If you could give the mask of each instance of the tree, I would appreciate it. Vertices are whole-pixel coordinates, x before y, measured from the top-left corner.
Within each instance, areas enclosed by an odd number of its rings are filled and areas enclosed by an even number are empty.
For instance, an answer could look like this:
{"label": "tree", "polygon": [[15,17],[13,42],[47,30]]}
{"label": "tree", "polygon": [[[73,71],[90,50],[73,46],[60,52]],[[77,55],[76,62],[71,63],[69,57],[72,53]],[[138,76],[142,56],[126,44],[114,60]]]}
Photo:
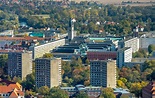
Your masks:
{"label": "tree", "polygon": [[115,96],[112,89],[110,88],[102,88],[102,90],[101,94],[99,98],[115,98]]}
{"label": "tree", "polygon": [[151,54],[155,49],[155,45],[151,44],[148,46],[148,52]]}
{"label": "tree", "polygon": [[82,91],[78,92],[75,96],[75,98],[89,98],[87,93]]}
{"label": "tree", "polygon": [[26,81],[25,79],[22,83],[23,88],[25,88],[25,90],[35,90],[35,73],[30,73],[32,74],[28,74],[26,77]]}
{"label": "tree", "polygon": [[8,59],[8,55],[4,54],[2,55],[0,55],[0,67],[3,68],[4,68],[6,64]]}
{"label": "tree", "polygon": [[86,59],[85,62],[88,66],[90,63],[88,59]]}
{"label": "tree", "polygon": [[123,88],[125,88],[125,84],[120,80],[117,80],[117,86]]}
{"label": "tree", "polygon": [[48,97],[47,95],[46,98],[69,98],[68,93],[66,91],[62,90],[61,89],[57,87],[54,87],[50,89]]}
{"label": "tree", "polygon": [[43,58],[50,58],[54,56],[50,53],[45,53],[43,56]]}
{"label": "tree", "polygon": [[140,97],[142,92],[142,88],[146,86],[148,83],[143,81],[142,82],[132,83],[130,89],[130,91],[136,95],[138,97]]}
{"label": "tree", "polygon": [[50,90],[48,86],[43,86],[38,89],[38,93],[42,94],[43,95],[48,95]]}
{"label": "tree", "polygon": [[18,77],[14,76],[13,78],[13,82],[23,83],[22,82],[22,81],[20,77]]}

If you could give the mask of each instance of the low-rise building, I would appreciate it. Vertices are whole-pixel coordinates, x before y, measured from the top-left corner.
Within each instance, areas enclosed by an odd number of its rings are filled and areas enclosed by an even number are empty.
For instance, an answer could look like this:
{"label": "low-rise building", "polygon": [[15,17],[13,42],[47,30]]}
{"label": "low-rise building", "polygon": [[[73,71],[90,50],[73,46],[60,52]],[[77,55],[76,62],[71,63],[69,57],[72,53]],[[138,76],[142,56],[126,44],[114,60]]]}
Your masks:
{"label": "low-rise building", "polygon": [[[22,90],[22,86],[18,83],[10,82],[10,84],[5,85],[1,85],[0,88],[0,97],[5,98],[24,98],[24,92]],[[4,83],[5,82],[1,82],[0,80],[0,83]]]}

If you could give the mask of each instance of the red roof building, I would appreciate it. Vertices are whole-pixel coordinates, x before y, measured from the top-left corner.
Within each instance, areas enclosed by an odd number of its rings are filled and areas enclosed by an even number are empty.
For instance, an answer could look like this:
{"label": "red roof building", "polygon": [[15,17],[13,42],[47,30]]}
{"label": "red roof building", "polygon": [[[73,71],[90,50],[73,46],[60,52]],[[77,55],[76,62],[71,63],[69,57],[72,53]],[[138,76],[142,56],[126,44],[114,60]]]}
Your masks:
{"label": "red roof building", "polygon": [[[10,82],[6,82],[6,85],[1,85],[0,88],[0,97],[5,98],[20,98],[18,97],[23,98],[24,98],[24,92],[22,90],[22,86],[18,83]],[[5,82],[4,80],[3,82]],[[11,84],[8,84],[9,83]]]}
{"label": "red roof building", "polygon": [[116,60],[117,56],[117,52],[115,51],[89,51],[88,50],[87,55],[88,60],[108,60],[109,59]]}

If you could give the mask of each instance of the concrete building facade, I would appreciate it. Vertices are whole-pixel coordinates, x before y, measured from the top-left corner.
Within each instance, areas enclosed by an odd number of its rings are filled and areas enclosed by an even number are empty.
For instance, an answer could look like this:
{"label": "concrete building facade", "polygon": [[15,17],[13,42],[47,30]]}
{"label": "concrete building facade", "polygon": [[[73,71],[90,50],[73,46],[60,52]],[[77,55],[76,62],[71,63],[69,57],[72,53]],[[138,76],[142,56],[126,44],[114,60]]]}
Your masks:
{"label": "concrete building facade", "polygon": [[59,46],[64,45],[65,45],[65,39],[61,39],[59,40],[53,41],[48,43],[36,46],[32,46],[28,49],[31,51],[32,51],[32,57],[33,59],[38,58],[43,56],[43,54],[51,52],[49,51]]}
{"label": "concrete building facade", "polygon": [[116,86],[116,61],[114,60],[94,60],[90,61],[90,84],[93,86],[97,86],[108,87],[115,88]]}
{"label": "concrete building facade", "polygon": [[131,62],[132,60],[132,48],[128,47],[124,47],[126,48],[123,48],[117,51],[117,65],[119,68],[123,67],[125,62]]}
{"label": "concrete building facade", "polygon": [[132,49],[133,54],[134,53],[138,51],[139,49],[139,38],[135,37],[133,38],[132,38],[128,40],[123,40],[119,42],[118,41],[118,46],[119,50],[121,48],[127,47],[131,47]]}
{"label": "concrete building facade", "polygon": [[155,38],[140,38],[139,44],[140,42],[140,48],[147,49],[150,44],[154,44],[155,46]]}
{"label": "concrete building facade", "polygon": [[36,77],[35,81],[36,83],[36,87],[38,87],[38,88],[42,86],[49,86],[47,87],[51,88],[55,86],[59,86],[60,85],[62,80],[61,75],[61,59],[59,58],[38,58],[35,60],[36,68],[35,66]]}
{"label": "concrete building facade", "polygon": [[23,80],[27,75],[32,73],[32,52],[30,51],[10,51],[12,52],[8,52],[8,75],[12,77],[17,76],[15,77],[19,77]]}

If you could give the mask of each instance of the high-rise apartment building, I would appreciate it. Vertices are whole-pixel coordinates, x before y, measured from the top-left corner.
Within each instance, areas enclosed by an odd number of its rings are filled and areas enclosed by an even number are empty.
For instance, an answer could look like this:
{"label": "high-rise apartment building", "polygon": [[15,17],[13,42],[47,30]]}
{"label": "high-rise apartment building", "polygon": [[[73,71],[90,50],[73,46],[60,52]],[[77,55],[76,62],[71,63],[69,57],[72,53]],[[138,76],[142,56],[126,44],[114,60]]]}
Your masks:
{"label": "high-rise apartment building", "polygon": [[38,58],[35,60],[35,64],[36,68],[35,66],[36,77],[35,82],[36,80],[36,87],[38,87],[38,88],[42,86],[49,86],[47,87],[51,88],[55,86],[59,86],[61,83],[61,79],[62,81],[61,76],[61,58]]}
{"label": "high-rise apartment building", "polygon": [[32,52],[30,51],[26,51],[14,50],[16,51],[12,51],[8,52],[8,75],[12,77],[17,76],[15,77],[19,77],[23,80],[27,75],[32,73]]}
{"label": "high-rise apartment building", "polygon": [[90,82],[92,86],[97,86],[108,87],[115,88],[116,86],[116,61],[114,60],[94,60],[90,61]]}

